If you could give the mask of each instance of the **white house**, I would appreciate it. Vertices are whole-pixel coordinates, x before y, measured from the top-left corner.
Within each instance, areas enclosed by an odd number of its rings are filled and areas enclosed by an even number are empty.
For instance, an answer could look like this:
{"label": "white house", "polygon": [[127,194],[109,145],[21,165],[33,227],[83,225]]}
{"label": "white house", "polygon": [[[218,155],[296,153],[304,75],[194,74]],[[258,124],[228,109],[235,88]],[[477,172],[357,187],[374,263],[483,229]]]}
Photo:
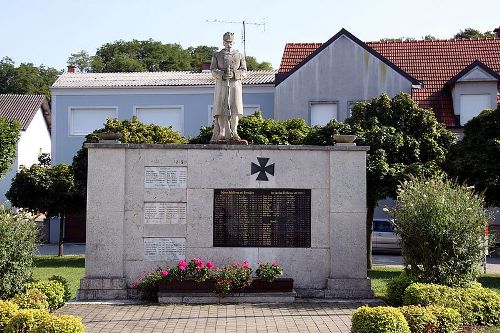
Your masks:
{"label": "white house", "polygon": [[0,179],[0,202],[4,202],[9,205],[6,201],[5,194],[10,187],[12,179],[16,173],[23,165],[28,167],[38,162],[38,158],[41,153],[51,153],[51,142],[50,127],[51,121],[50,108],[46,98],[42,95],[24,95],[0,94],[0,117],[7,119],[9,121],[18,121],[21,125],[21,134],[16,146],[16,157],[8,173]]}

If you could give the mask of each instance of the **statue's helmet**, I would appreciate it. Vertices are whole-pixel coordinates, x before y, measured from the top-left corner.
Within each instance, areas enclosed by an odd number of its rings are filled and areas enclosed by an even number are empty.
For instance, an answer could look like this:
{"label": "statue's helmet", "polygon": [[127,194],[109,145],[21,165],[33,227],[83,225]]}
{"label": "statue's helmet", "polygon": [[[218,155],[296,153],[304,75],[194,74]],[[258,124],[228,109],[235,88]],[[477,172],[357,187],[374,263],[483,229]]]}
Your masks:
{"label": "statue's helmet", "polygon": [[234,41],[234,33],[230,32],[226,32],[223,36],[223,41],[232,42]]}

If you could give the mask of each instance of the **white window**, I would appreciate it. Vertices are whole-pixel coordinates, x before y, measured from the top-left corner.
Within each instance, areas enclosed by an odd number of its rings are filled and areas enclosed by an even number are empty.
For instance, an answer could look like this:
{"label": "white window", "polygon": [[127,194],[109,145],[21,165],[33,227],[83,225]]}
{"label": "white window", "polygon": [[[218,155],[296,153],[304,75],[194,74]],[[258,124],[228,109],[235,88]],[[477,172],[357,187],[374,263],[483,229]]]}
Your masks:
{"label": "white window", "polygon": [[337,103],[331,102],[314,102],[310,104],[310,125],[312,126],[319,125],[323,126],[333,119],[338,120],[338,107]]}
{"label": "white window", "polygon": [[117,107],[69,107],[69,131],[70,135],[86,135],[92,132],[97,129],[104,127],[104,124],[108,118],[117,118]]}
{"label": "white window", "polygon": [[182,134],[184,130],[184,113],[183,106],[179,105],[175,106],[165,106],[139,107],[135,107],[135,115],[137,116],[138,120],[145,124],[151,124],[158,125],[166,127],[172,126],[172,129],[178,131]]}
{"label": "white window", "polygon": [[[243,112],[244,116],[252,115],[254,113],[259,110],[260,110],[260,105],[244,105],[243,108]],[[213,105],[209,105],[208,108],[208,123],[207,121],[208,126],[212,126],[213,122],[213,118],[212,113],[213,109]]]}
{"label": "white window", "polygon": [[460,124],[462,126],[475,116],[479,115],[479,113],[485,109],[492,108],[491,102],[491,98],[490,94],[483,94],[479,95],[460,95]]}

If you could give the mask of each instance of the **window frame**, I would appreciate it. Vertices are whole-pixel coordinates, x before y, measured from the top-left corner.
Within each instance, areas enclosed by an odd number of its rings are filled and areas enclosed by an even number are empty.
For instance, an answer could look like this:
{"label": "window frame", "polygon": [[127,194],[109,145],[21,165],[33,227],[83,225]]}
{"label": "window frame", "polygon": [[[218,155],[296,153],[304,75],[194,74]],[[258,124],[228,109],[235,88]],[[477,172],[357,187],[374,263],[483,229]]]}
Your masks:
{"label": "window frame", "polygon": [[[75,110],[104,110],[108,109],[114,111],[114,116],[111,118],[118,118],[118,106],[69,106],[68,109],[68,136],[71,137],[78,137],[85,136],[93,132],[92,131],[84,133],[85,132],[75,132],[74,126],[73,115]],[[98,129],[102,127],[99,127],[95,129]],[[108,119],[109,117],[105,118]]]}
{"label": "window frame", "polygon": [[312,111],[313,105],[322,104],[332,104],[336,105],[336,118],[331,118],[339,121],[339,101],[337,100],[312,100],[314,101],[309,101],[308,119],[308,123],[310,126],[314,126],[316,125],[312,125]]}
{"label": "window frame", "polygon": [[[140,119],[138,113],[138,109],[163,109],[167,110],[170,109],[177,110],[175,111],[180,110],[181,114],[181,129],[179,132],[183,135],[184,135],[185,127],[185,118],[184,105],[134,105],[133,108],[133,116],[137,117],[137,118],[140,122]],[[172,127],[173,130],[178,130],[176,129]]]}

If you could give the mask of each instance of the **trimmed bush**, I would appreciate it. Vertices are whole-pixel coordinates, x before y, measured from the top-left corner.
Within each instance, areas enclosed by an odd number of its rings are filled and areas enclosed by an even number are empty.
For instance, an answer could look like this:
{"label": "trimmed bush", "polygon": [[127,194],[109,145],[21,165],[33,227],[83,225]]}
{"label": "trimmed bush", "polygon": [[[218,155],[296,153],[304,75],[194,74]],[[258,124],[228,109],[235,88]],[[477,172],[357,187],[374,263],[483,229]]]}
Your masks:
{"label": "trimmed bush", "polygon": [[467,288],[462,291],[463,297],[467,303],[467,307],[471,312],[474,323],[481,325],[496,325],[500,324],[500,294],[492,290],[481,287],[474,287],[470,288]]}
{"label": "trimmed bush", "polygon": [[482,196],[475,193],[468,187],[456,184],[443,178],[432,179],[413,179],[401,185],[398,190],[398,198],[393,213],[395,220],[395,230],[401,237],[402,254],[407,274],[418,282],[433,283],[455,287],[466,287],[478,277],[480,265],[484,259],[485,247],[484,234],[487,223],[491,218],[491,214],[484,209],[484,200]]}
{"label": "trimmed bush", "polygon": [[452,299],[457,297],[456,293],[454,289],[446,286],[434,284],[414,283],[407,287],[404,292],[403,299],[403,305],[417,305],[424,306],[433,305],[447,303],[450,298]]}
{"label": "trimmed bush", "polygon": [[399,306],[403,304],[403,295],[406,288],[414,282],[407,274],[403,272],[403,273],[399,276],[390,280],[387,285],[387,301],[390,305],[395,306]]}
{"label": "trimmed bush", "polygon": [[437,327],[434,333],[454,333],[458,330],[462,323],[462,319],[459,312],[455,309],[438,306],[430,306],[426,308],[430,313],[436,316],[437,320]]}
{"label": "trimmed bush", "polygon": [[5,328],[12,317],[19,311],[19,307],[14,303],[10,301],[0,301],[0,332],[3,332],[4,328]]}
{"label": "trimmed bush", "polygon": [[37,328],[33,330],[33,333],[84,333],[85,329],[83,324],[80,318],[73,316],[69,315],[55,316],[51,315],[43,318]]}
{"label": "trimmed bush", "polygon": [[67,279],[59,275],[54,275],[48,278],[49,281],[56,281],[62,284],[64,289],[64,296],[63,298],[64,302],[70,301],[72,297],[72,293],[70,288],[69,283]]}
{"label": "trimmed bush", "polygon": [[31,269],[33,262],[33,254],[36,248],[35,242],[36,236],[36,228],[33,219],[24,214],[14,214],[0,205],[0,299],[7,299],[22,291],[25,284],[31,276]]}
{"label": "trimmed bush", "polygon": [[400,309],[404,316],[412,333],[424,333],[435,332],[437,328],[438,324],[437,318],[431,310],[430,312],[427,308],[418,306],[405,306],[400,308]]}
{"label": "trimmed bush", "polygon": [[11,319],[5,328],[5,333],[29,333],[34,331],[38,326],[46,317],[51,316],[48,312],[43,310],[37,309],[22,309],[17,312]]}
{"label": "trimmed bush", "polygon": [[41,291],[47,298],[48,304],[51,311],[59,308],[64,305],[64,297],[65,291],[63,286],[60,282],[56,281],[40,281],[36,282],[28,283],[27,289],[37,289]]}
{"label": "trimmed bush", "polygon": [[411,333],[407,322],[401,311],[397,308],[389,307],[374,307],[362,306],[355,311],[352,316],[352,322],[351,333]]}
{"label": "trimmed bush", "polygon": [[18,294],[10,300],[14,303],[21,309],[34,309],[49,310],[49,303],[45,294],[41,291],[37,289],[28,289],[23,292]]}

